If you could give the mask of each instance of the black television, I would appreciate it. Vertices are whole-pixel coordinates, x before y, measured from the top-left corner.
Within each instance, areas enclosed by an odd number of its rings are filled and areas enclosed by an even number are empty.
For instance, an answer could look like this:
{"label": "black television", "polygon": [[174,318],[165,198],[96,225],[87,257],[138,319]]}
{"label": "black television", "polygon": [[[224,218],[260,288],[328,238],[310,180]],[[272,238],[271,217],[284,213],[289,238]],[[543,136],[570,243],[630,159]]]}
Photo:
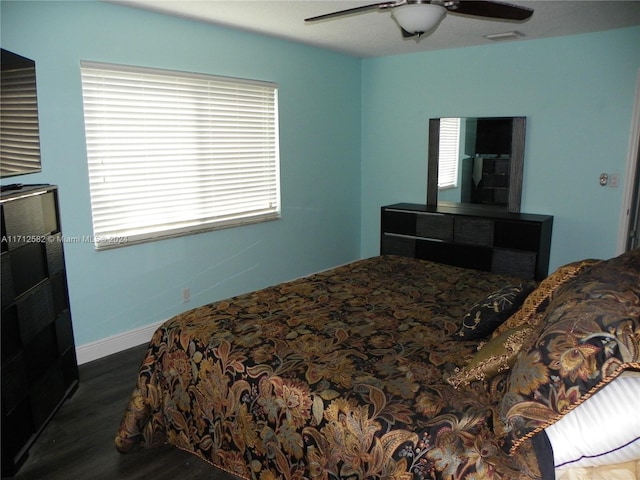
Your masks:
{"label": "black television", "polygon": [[495,117],[493,118],[480,118],[477,123],[476,140],[476,154],[489,155],[511,155],[512,134],[513,122],[512,117]]}
{"label": "black television", "polygon": [[39,172],[43,169],[41,163],[35,61],[1,48],[0,67],[0,178],[6,178],[26,174]]}

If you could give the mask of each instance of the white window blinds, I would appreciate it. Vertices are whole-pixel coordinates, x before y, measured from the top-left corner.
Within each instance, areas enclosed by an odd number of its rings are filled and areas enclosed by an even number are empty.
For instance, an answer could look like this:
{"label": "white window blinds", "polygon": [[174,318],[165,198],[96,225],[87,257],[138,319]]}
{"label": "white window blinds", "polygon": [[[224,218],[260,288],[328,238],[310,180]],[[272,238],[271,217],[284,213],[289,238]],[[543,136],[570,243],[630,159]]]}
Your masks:
{"label": "white window blinds", "polygon": [[198,74],[87,62],[82,62],[81,67],[88,163],[95,242],[97,249],[279,218],[280,214],[277,86],[269,83]]}
{"label": "white window blinds", "polygon": [[460,118],[440,118],[440,124],[439,147],[438,184],[438,189],[456,188],[458,179],[459,146],[460,140]]}

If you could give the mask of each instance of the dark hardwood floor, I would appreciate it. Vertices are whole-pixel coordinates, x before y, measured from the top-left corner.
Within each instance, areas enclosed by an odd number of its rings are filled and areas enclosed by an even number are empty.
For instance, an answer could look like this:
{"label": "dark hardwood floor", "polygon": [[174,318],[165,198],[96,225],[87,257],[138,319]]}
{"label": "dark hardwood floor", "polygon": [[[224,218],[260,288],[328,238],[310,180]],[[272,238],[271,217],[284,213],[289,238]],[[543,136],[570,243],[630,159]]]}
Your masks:
{"label": "dark hardwood floor", "polygon": [[13,480],[52,480],[56,479],[127,480],[139,479],[151,480],[199,479],[222,480],[238,480],[237,478],[213,467],[195,456],[170,446],[123,455],[117,452],[114,445],[114,438],[130,394],[135,384],[137,371],[147,346],[140,346],[80,366],[80,384],[73,396],[64,403],[29,451],[29,457]]}

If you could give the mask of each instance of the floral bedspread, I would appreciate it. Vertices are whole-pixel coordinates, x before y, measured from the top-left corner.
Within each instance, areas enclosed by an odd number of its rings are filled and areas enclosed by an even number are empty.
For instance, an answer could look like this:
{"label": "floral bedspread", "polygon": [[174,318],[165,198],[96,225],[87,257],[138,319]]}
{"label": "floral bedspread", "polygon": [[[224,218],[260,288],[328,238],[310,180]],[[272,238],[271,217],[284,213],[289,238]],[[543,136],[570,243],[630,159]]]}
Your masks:
{"label": "floral bedspread", "polygon": [[464,365],[477,350],[477,342],[453,339],[465,313],[475,301],[513,281],[511,278],[408,258],[389,256],[361,260],[345,266],[188,311],[168,321],[155,332],[140,370],[137,382],[116,438],[116,447],[123,453],[167,443],[191,452],[221,469],[247,479],[525,479],[541,478],[533,450],[526,441],[514,456],[506,456],[491,429],[501,395],[501,379],[488,389],[476,384],[458,391],[442,379],[444,374]]}

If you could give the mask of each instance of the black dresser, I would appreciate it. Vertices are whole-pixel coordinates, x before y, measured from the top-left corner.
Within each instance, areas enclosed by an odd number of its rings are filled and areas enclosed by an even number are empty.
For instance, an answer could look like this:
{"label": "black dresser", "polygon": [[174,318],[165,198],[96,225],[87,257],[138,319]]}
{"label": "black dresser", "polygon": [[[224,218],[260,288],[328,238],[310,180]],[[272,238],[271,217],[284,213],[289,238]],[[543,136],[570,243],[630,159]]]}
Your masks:
{"label": "black dresser", "polygon": [[553,216],[506,212],[496,208],[479,205],[441,202],[436,206],[402,203],[381,207],[381,254],[393,254],[424,259],[456,266],[539,280],[547,277],[553,221]]}
{"label": "black dresser", "polygon": [[74,392],[78,384],[78,371],[69,305],[62,238],[60,229],[57,187],[53,186],[28,187],[2,194],[0,203],[2,232],[1,255],[1,297],[2,301],[1,338],[2,477],[13,475],[28,456],[28,449],[65,399]]}

